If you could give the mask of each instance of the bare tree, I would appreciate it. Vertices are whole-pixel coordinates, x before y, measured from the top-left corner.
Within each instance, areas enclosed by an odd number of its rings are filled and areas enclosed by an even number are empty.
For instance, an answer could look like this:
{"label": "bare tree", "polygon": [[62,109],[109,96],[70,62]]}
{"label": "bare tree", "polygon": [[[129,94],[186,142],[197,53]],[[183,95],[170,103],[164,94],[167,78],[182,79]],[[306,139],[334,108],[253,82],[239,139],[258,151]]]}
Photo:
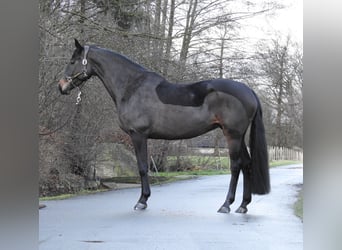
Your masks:
{"label": "bare tree", "polygon": [[[222,58],[228,58],[223,55],[228,52],[226,49],[227,41],[237,41],[242,38],[233,32],[241,26],[239,22],[245,19],[254,17],[262,14],[271,13],[282,7],[274,2],[256,4],[253,8],[244,7],[248,11],[234,10],[234,6],[241,4],[249,5],[249,2],[240,2],[232,0],[228,1],[224,0],[206,0],[202,1],[192,0],[182,2],[181,16],[177,15],[179,26],[174,37],[181,36],[181,45],[179,55],[180,68],[179,73],[182,77],[181,79],[187,80],[184,73],[188,74],[185,68],[193,64],[203,63],[208,65],[219,62],[223,63]],[[223,33],[220,38],[215,34]],[[221,63],[221,70],[223,76],[223,67]]]}
{"label": "bare tree", "polygon": [[302,131],[302,83],[302,56],[298,47],[294,46],[289,36],[285,42],[281,42],[280,38],[274,39],[270,45],[264,45],[260,47],[258,53],[260,69],[260,80],[262,83],[260,90],[265,94],[263,99],[269,111],[269,127],[271,144],[277,146],[285,146],[289,147],[296,146],[302,146]]}

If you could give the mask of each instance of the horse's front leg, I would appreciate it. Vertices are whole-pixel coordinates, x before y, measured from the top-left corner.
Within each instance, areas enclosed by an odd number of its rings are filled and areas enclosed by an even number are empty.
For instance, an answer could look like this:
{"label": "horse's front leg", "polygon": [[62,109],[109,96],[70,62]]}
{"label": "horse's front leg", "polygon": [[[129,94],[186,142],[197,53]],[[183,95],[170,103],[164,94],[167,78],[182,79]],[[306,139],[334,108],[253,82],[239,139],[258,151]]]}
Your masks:
{"label": "horse's front leg", "polygon": [[147,206],[147,201],[151,193],[150,188],[148,177],[148,168],[147,147],[147,138],[144,136],[140,134],[134,132],[130,134],[134,147],[135,150],[138,167],[141,180],[141,196],[134,208],[136,210],[142,210],[146,208]]}

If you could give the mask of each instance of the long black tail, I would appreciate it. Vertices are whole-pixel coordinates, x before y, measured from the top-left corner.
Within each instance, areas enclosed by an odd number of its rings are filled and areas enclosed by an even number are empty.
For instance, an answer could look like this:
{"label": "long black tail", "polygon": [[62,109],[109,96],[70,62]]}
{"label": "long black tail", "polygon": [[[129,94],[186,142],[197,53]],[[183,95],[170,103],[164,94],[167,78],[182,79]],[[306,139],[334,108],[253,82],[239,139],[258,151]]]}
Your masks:
{"label": "long black tail", "polygon": [[260,102],[258,98],[254,92],[258,102],[258,105],[256,113],[251,125],[250,138],[251,167],[252,169],[252,193],[257,194],[266,194],[270,192],[270,182],[269,171],[268,156],[267,145],[265,135],[265,131],[263,122],[262,117],[262,111]]}

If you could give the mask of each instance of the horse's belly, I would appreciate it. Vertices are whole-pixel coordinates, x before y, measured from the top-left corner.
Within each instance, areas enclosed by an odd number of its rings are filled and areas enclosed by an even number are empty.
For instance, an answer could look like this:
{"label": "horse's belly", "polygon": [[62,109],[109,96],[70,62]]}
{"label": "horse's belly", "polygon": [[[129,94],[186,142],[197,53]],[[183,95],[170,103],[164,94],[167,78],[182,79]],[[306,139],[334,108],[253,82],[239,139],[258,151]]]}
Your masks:
{"label": "horse's belly", "polygon": [[155,122],[153,124],[153,128],[150,134],[150,138],[159,139],[186,139],[198,136],[207,132],[217,127],[217,125],[213,124],[211,116],[208,112],[200,108],[185,107],[167,110],[159,113],[159,115],[155,118]]}

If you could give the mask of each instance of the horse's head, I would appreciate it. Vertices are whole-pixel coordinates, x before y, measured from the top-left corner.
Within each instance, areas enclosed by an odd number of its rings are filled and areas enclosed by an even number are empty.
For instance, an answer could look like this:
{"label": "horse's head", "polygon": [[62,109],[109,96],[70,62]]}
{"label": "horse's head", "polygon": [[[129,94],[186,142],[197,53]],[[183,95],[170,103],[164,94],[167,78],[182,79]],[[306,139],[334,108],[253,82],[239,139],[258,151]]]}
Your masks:
{"label": "horse's head", "polygon": [[91,77],[92,73],[91,67],[88,63],[87,57],[89,49],[89,46],[82,46],[75,38],[75,45],[76,49],[74,51],[70,61],[66,67],[65,71],[64,76],[58,83],[58,87],[62,95],[63,94],[69,94],[72,89],[79,86]]}

